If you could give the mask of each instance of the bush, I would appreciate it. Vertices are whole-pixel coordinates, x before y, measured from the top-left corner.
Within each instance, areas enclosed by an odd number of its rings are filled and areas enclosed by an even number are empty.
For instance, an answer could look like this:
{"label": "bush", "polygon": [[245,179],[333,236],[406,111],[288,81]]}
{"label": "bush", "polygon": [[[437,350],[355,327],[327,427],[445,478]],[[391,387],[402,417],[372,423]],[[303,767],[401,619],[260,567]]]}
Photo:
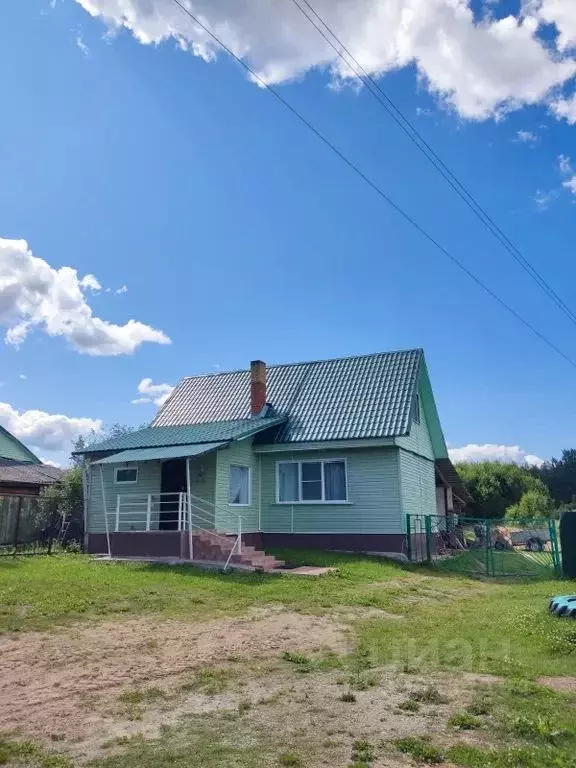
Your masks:
{"label": "bush", "polygon": [[395,745],[398,750],[404,754],[408,754],[416,760],[422,762],[429,764],[438,764],[443,763],[445,759],[441,750],[424,738],[416,737],[407,737],[395,741]]}
{"label": "bush", "polygon": [[506,518],[510,520],[526,520],[538,518],[549,517],[552,512],[552,503],[550,497],[547,492],[536,490],[529,490],[523,494],[519,502],[508,507],[506,511]]}

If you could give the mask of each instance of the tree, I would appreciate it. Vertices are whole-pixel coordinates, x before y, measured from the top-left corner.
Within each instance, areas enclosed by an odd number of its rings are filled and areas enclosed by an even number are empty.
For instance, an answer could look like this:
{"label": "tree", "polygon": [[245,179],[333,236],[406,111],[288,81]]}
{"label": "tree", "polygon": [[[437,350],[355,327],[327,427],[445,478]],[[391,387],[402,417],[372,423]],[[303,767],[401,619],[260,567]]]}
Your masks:
{"label": "tree", "polygon": [[82,469],[77,466],[64,471],[60,479],[52,485],[45,488],[42,492],[40,499],[40,510],[44,523],[58,531],[64,519],[69,523],[66,539],[81,541],[83,536],[83,522],[84,514]]}
{"label": "tree", "polygon": [[111,439],[123,436],[123,435],[148,427],[148,423],[136,427],[115,423],[100,432],[93,430],[83,435],[78,436],[73,445],[73,451],[71,455],[71,461],[74,466],[80,467],[84,465],[85,459],[83,455],[79,456],[74,453],[85,450],[98,443]]}
{"label": "tree", "polygon": [[547,486],[554,501],[558,505],[567,505],[572,506],[576,500],[576,449],[563,449],[561,459],[553,458],[539,467],[532,470],[533,475],[538,478]]}
{"label": "tree", "polygon": [[529,490],[523,494],[519,502],[510,506],[506,511],[506,518],[512,520],[519,521],[545,517],[549,517],[553,510],[553,505],[548,491],[544,492],[536,490]]}
{"label": "tree", "polygon": [[519,503],[523,496],[530,491],[549,496],[546,486],[539,477],[534,474],[527,468],[511,463],[495,462],[459,463],[457,469],[473,499],[468,509],[468,515],[480,518],[503,518],[508,508]]}
{"label": "tree", "polygon": [[[40,498],[39,512],[43,525],[58,530],[61,524],[65,520],[69,522],[66,540],[82,541],[84,530],[84,514],[83,481],[82,475],[85,459],[83,455],[79,456],[73,454],[71,456],[72,467],[64,471],[59,481],[48,487],[43,491]],[[84,450],[95,444],[111,438],[119,437],[142,427],[132,427],[115,423],[102,432],[92,430],[88,433],[77,438],[73,446],[73,451]]]}

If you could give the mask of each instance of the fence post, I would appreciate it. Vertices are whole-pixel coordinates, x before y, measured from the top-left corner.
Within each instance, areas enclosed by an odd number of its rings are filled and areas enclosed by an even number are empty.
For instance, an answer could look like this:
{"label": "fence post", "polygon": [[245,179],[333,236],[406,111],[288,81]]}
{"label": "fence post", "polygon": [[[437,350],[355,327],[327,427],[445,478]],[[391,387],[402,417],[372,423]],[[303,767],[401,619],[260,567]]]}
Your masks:
{"label": "fence post", "polygon": [[23,502],[23,497],[19,495],[18,500],[16,514],[14,533],[14,539],[13,543],[14,547],[14,556],[17,552],[17,547],[19,535],[21,515],[22,508]]}
{"label": "fence post", "polygon": [[557,533],[556,522],[552,517],[549,521],[549,532],[550,538],[552,559],[554,571],[558,576],[562,571],[562,567],[558,544],[558,538]]}
{"label": "fence post", "polygon": [[428,564],[432,561],[432,553],[431,546],[432,532],[431,515],[425,515],[425,526],[426,548],[426,560]]}
{"label": "fence post", "polygon": [[411,522],[411,518],[410,514],[406,514],[406,526],[407,548],[407,557],[409,561],[412,561],[412,545]]}
{"label": "fence post", "polygon": [[150,531],[151,521],[151,494],[147,494],[147,500],[146,523],[146,531],[148,532]]}
{"label": "fence post", "polygon": [[495,575],[490,571],[494,569],[491,566],[491,524],[489,520],[485,520],[485,564],[486,576]]}

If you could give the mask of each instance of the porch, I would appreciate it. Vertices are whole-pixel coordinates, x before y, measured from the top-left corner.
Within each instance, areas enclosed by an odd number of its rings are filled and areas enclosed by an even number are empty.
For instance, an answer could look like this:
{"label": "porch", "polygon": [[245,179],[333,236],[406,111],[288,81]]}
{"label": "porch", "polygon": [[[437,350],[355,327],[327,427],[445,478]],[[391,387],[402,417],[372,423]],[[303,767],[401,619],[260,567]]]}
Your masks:
{"label": "porch", "polygon": [[156,450],[154,457],[126,462],[126,453],[109,456],[93,463],[86,472],[87,494],[87,551],[112,557],[207,562],[226,568],[232,565],[265,569],[281,566],[280,562],[258,550],[246,538],[254,529],[250,519],[250,506],[230,504],[229,456],[218,456],[213,445],[181,446],[178,452],[197,454],[160,459]]}

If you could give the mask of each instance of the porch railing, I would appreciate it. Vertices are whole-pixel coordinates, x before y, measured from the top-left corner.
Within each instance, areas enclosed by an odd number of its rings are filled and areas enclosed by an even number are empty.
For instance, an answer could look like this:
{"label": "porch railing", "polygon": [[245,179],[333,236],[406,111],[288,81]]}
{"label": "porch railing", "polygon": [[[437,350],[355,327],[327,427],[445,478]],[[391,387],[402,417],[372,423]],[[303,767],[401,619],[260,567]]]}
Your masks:
{"label": "porch railing", "polygon": [[230,537],[235,537],[234,545],[230,550],[224,567],[226,568],[234,554],[242,554],[242,516],[234,511],[197,496],[183,492],[171,493],[125,493],[117,495],[115,509],[105,511],[107,530],[111,532],[146,532],[162,530],[169,530],[188,533],[190,557],[193,560],[194,533],[203,532],[216,542],[226,543],[225,552],[229,549]]}

